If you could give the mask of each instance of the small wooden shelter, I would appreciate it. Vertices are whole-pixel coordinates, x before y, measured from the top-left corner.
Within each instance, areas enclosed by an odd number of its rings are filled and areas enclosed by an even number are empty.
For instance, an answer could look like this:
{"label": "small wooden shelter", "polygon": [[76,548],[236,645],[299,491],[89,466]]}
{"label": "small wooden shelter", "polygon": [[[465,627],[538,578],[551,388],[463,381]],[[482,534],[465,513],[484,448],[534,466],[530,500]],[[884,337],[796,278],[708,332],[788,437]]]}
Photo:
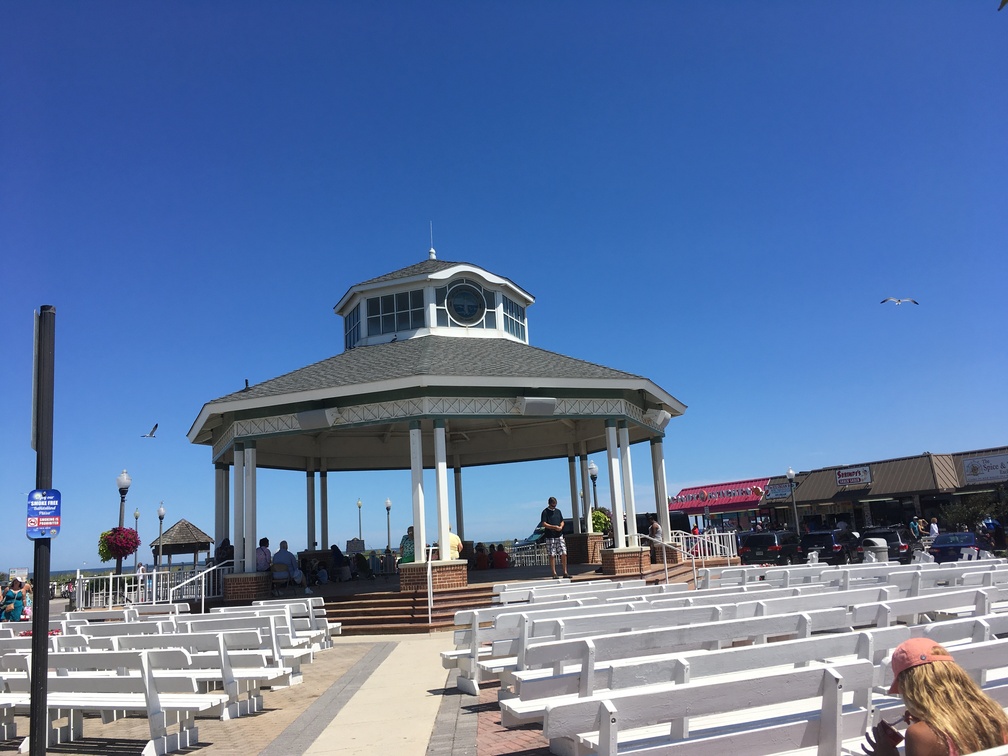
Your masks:
{"label": "small wooden shelter", "polygon": [[213,545],[213,538],[185,519],[181,519],[164,531],[160,538],[153,540],[150,545],[154,562],[156,565],[160,546],[161,554],[168,559],[167,566],[170,570],[173,555],[192,555],[195,564],[199,563],[199,554],[206,551],[209,556]]}

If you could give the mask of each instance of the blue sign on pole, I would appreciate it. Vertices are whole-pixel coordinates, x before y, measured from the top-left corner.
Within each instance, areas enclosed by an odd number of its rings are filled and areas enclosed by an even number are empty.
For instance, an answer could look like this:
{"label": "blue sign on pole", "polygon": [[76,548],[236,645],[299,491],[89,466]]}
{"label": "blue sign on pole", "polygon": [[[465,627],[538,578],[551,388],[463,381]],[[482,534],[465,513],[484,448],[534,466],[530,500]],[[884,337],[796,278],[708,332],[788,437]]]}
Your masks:
{"label": "blue sign on pole", "polygon": [[31,540],[56,537],[59,533],[61,524],[61,495],[59,491],[54,489],[43,489],[30,492],[28,496],[27,509],[26,535]]}

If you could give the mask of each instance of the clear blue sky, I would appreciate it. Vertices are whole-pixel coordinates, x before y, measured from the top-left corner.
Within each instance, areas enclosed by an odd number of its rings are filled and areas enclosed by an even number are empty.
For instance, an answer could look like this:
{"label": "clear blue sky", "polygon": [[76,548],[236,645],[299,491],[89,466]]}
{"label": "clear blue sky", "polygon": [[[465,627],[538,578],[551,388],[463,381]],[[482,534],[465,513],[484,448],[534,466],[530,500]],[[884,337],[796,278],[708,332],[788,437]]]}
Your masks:
{"label": "clear blue sky", "polygon": [[[1008,108],[1008,12],[997,13],[997,0],[818,3],[800,2],[240,2],[5,3],[0,8],[0,397],[0,484],[7,522],[0,569],[32,564],[23,521],[36,463],[29,445],[33,308],[51,303],[57,310],[54,484],[63,494],[64,528],[51,549],[53,569],[96,565],[98,533],[118,523],[117,473],[126,467],[133,477],[126,522],[138,506],[143,543],[157,537],[157,504],[213,533],[213,474],[208,447],[190,445],[185,435],[204,402],[341,352],[342,324],[331,308],[350,285],[424,259],[431,219],[440,259],[472,262],[510,278],[538,298],[528,313],[532,345],[650,377],[690,408],[666,430],[669,493],[690,486],[922,453],[1008,444],[1006,383]],[[566,461],[466,471],[466,535],[483,541],[526,535],[550,493],[570,512]],[[356,536],[359,497],[368,547],[386,544],[384,498],[391,497],[393,542],[408,524],[408,473],[330,476],[332,538]],[[258,522],[262,533],[304,547],[304,474],[262,473]],[[653,506],[648,453],[633,446],[638,510]],[[916,297],[921,306],[879,306],[885,296]],[[139,438],[155,421],[161,424],[155,441]]]}

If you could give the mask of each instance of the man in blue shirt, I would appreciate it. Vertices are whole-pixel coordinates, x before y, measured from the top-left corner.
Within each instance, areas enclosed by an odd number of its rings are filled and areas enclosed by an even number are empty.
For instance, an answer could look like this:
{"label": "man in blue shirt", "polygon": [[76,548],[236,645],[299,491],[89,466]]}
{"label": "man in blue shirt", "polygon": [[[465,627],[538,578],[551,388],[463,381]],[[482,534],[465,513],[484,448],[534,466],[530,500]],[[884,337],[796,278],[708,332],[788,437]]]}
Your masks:
{"label": "man in blue shirt", "polygon": [[286,567],[294,582],[300,584],[304,589],[304,593],[309,595],[313,593],[311,589],[307,587],[307,580],[305,575],[299,568],[297,558],[288,549],[288,545],[286,540],[282,540],[278,551],[272,556],[272,564]]}

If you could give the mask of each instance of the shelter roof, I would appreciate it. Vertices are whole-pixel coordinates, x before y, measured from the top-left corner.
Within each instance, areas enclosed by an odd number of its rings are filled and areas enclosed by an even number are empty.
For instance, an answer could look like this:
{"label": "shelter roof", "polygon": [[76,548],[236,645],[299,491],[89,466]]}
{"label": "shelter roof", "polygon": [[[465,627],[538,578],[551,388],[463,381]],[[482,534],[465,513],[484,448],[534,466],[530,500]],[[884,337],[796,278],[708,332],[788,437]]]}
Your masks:
{"label": "shelter roof", "polygon": [[647,380],[639,376],[509,340],[433,336],[359,347],[212,401],[209,405],[221,402],[258,399],[327,389],[352,388],[355,394],[363,393],[367,385],[423,376],[432,378],[424,382],[430,385],[440,378],[450,385],[473,385],[473,379],[506,379],[517,384],[540,383],[544,380]]}
{"label": "shelter roof", "polygon": [[199,528],[183,518],[163,532],[160,539],[154,539],[150,545],[152,550],[156,551],[160,542],[163,554],[188,554],[200,551],[209,551],[213,542],[213,538]]}

